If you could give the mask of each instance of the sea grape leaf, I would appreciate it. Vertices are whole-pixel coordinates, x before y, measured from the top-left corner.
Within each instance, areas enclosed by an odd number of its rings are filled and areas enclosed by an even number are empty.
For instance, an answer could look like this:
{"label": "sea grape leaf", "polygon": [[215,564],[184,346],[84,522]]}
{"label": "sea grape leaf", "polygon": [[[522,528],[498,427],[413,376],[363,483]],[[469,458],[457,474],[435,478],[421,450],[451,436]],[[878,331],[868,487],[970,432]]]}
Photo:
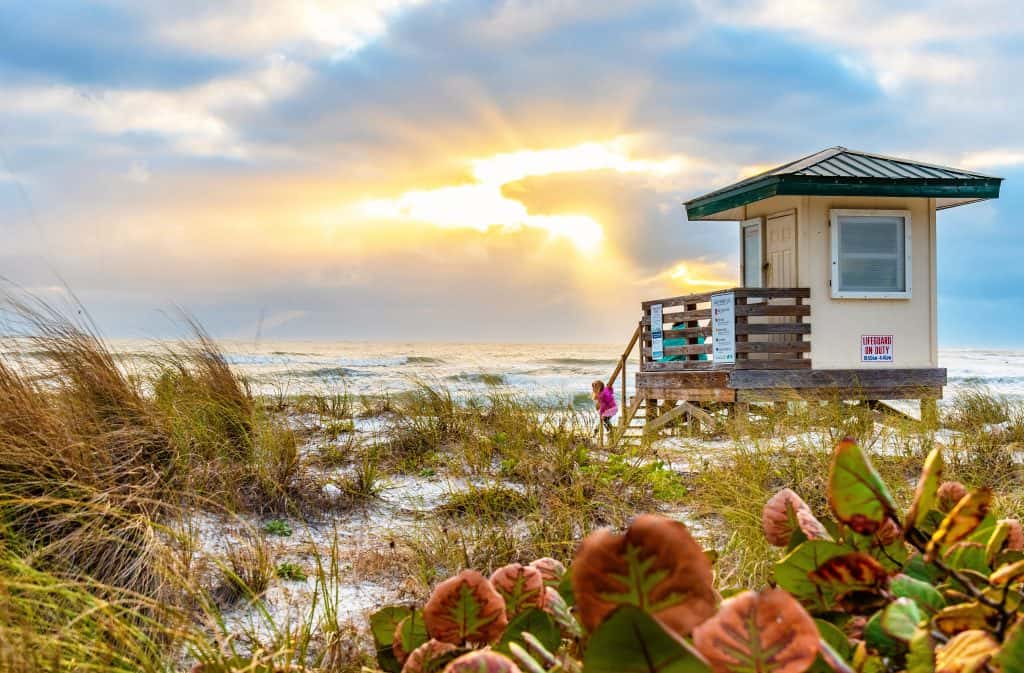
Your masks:
{"label": "sea grape leaf", "polygon": [[880,656],[869,653],[867,643],[861,641],[855,649],[852,659],[853,668],[860,673],[885,673],[886,669],[885,664]]}
{"label": "sea grape leaf", "polygon": [[544,647],[550,651],[556,650],[561,641],[561,633],[559,627],[551,615],[539,608],[530,608],[519,614],[510,621],[496,648],[497,650],[510,655],[509,645],[513,643],[523,644],[522,634],[528,633],[534,636]]}
{"label": "sea grape leaf", "polygon": [[1024,673],[1024,620],[1020,620],[1007,632],[1000,651],[995,657],[994,661],[998,664],[1003,673]]}
{"label": "sea grape leaf", "polygon": [[931,636],[927,629],[919,628],[911,638],[906,658],[906,673],[934,673],[934,647]]}
{"label": "sea grape leaf", "polygon": [[409,655],[400,673],[440,673],[450,661],[466,651],[453,645],[432,638],[414,650]]}
{"label": "sea grape leaf", "polygon": [[982,630],[990,628],[995,612],[991,609],[977,602],[952,605],[940,610],[932,619],[933,626],[945,635],[951,635],[970,630]]}
{"label": "sea grape leaf", "polygon": [[[873,557],[883,566],[892,572],[901,571],[909,556],[908,549],[902,538],[898,536],[895,540],[888,544],[884,544],[877,534],[873,536],[865,536],[854,533],[848,533],[847,543],[853,548],[866,553]],[[892,519],[883,524],[883,528],[889,525]]]}
{"label": "sea grape leaf", "polygon": [[444,669],[444,673],[520,673],[518,666],[509,658],[492,650],[475,650],[460,656],[449,663]]}
{"label": "sea grape leaf", "polygon": [[844,658],[849,657],[851,653],[851,646],[848,639],[841,629],[830,622],[820,619],[815,619],[814,621],[819,633],[821,639],[828,643],[837,654]]}
{"label": "sea grape leaf", "polygon": [[899,520],[896,505],[888,489],[858,444],[848,437],[838,444],[833,455],[829,481],[828,496],[831,509],[838,520],[846,524],[854,531],[863,535],[871,535],[880,528],[888,517]]}
{"label": "sea grape leaf", "polygon": [[746,673],[753,670],[762,673],[802,673],[814,662],[819,650],[819,633],[814,621],[796,599],[781,589],[769,589],[759,592],[748,591],[722,602],[718,613],[697,627],[693,633],[694,645],[708,662],[715,673]]}
{"label": "sea grape leaf", "polygon": [[987,514],[992,495],[991,490],[982,488],[969,493],[960,500],[943,520],[928,543],[925,552],[925,561],[931,561],[943,550],[966,537],[976,530],[982,522]]}
{"label": "sea grape leaf", "polygon": [[583,665],[586,673],[710,673],[710,669],[699,654],[684,641],[662,625],[641,608],[625,605],[617,608],[591,635],[585,652]]}
{"label": "sea grape leaf", "polygon": [[925,522],[928,512],[936,506],[938,501],[937,492],[944,468],[944,463],[941,451],[937,446],[929,454],[925,460],[921,475],[917,484],[912,502],[905,519],[904,530],[918,528]]}
{"label": "sea grape leaf", "polygon": [[766,502],[762,512],[762,528],[769,543],[775,546],[786,547],[790,545],[793,535],[798,532],[804,539],[832,539],[825,527],[814,516],[808,505],[791,489],[786,488],[779,491]]}
{"label": "sea grape leaf", "polygon": [[967,541],[960,541],[947,548],[942,555],[944,563],[949,567],[955,570],[971,570],[986,575],[991,572],[986,555],[986,550],[981,544]]}
{"label": "sea grape leaf", "polygon": [[[398,659],[402,661],[414,650],[425,643],[430,639],[421,611],[413,611],[410,615],[401,621],[396,629],[393,649]],[[403,656],[397,656],[400,649]]]}
{"label": "sea grape leaf", "polygon": [[809,579],[816,584],[827,589],[831,593],[842,594],[853,591],[864,591],[873,592],[880,591],[888,585],[889,577],[885,568],[871,556],[863,552],[851,552],[831,557],[808,574]]}
{"label": "sea grape leaf", "polygon": [[933,614],[946,606],[946,602],[941,593],[931,584],[905,574],[898,574],[890,579],[890,591],[895,597],[912,599],[922,609],[927,613]]}
{"label": "sea grape leaf", "polygon": [[572,577],[572,569],[570,566],[562,576],[556,588],[559,594],[570,608],[575,606],[575,597],[573,592]]}
{"label": "sea grape leaf", "polygon": [[884,631],[892,637],[909,644],[919,625],[925,618],[921,610],[913,600],[908,598],[898,598],[887,606],[881,613],[881,625]]}
{"label": "sea grape leaf", "polygon": [[505,601],[506,614],[509,620],[529,608],[543,608],[546,594],[544,576],[538,568],[531,566],[524,566],[518,563],[514,563],[496,569],[490,578],[490,582]]}
{"label": "sea grape leaf", "polygon": [[819,640],[819,655],[811,669],[809,669],[809,673],[832,673],[835,671],[843,671],[849,669],[849,664],[845,661],[845,657],[828,641],[823,638]]}
{"label": "sea grape leaf", "polygon": [[989,578],[990,583],[995,586],[1004,586],[1014,581],[1017,581],[1024,576],[1024,560],[1016,562],[999,567]]}
{"label": "sea grape leaf", "polygon": [[371,630],[374,640],[378,663],[382,670],[388,673],[399,673],[402,667],[392,650],[392,646],[397,626],[404,619],[408,617],[415,611],[411,608],[406,606],[387,606],[371,614],[370,619]]}
{"label": "sea grape leaf", "polygon": [[887,657],[900,657],[906,652],[907,648],[905,643],[889,634],[883,627],[881,618],[883,613],[879,611],[872,615],[865,624],[863,632],[863,639],[871,650]]}
{"label": "sea grape leaf", "polygon": [[934,564],[925,562],[921,553],[914,553],[908,559],[903,568],[903,572],[907,575],[913,578],[930,584],[934,586],[942,579],[943,573]]}
{"label": "sea grape leaf", "polygon": [[475,570],[464,570],[456,576],[439,583],[434,589],[424,608],[423,612],[428,632],[432,638],[458,645],[466,642],[485,643],[496,641],[507,625],[505,602],[485,577]]}
{"label": "sea grape leaf", "polygon": [[835,594],[823,591],[823,587],[809,578],[809,574],[831,558],[847,553],[849,549],[839,544],[823,540],[812,540],[802,544],[776,563],[774,569],[775,580],[778,586],[788,591],[799,600],[812,609],[827,609],[832,603]]}
{"label": "sea grape leaf", "polygon": [[979,673],[991,659],[999,650],[999,645],[988,632],[977,630],[968,630],[958,634],[936,650],[936,660],[935,673]]}
{"label": "sea grape leaf", "polygon": [[529,565],[540,571],[546,586],[552,587],[557,590],[566,573],[566,569],[563,563],[551,557],[542,557],[531,562]]}
{"label": "sea grape leaf", "polygon": [[684,636],[716,611],[717,601],[712,585],[712,567],[700,546],[681,522],[655,515],[637,516],[623,534],[617,534],[608,529],[597,530],[585,539],[575,557],[571,574],[577,612],[584,627],[592,632],[613,612],[621,606],[632,606],[648,612],[676,633]]}
{"label": "sea grape leaf", "polygon": [[1011,532],[1011,524],[1009,520],[999,520],[985,543],[985,557],[991,567],[996,558],[1003,548]]}

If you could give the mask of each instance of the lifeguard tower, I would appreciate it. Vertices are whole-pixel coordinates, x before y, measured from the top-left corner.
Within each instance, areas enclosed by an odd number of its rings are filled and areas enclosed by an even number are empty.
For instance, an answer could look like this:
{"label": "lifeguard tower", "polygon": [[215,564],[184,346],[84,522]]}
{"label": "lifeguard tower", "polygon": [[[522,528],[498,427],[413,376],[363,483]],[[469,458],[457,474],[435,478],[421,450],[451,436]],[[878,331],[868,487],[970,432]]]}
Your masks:
{"label": "lifeguard tower", "polygon": [[[946,370],[938,367],[936,267],[936,211],[998,197],[1002,179],[959,169],[834,147],[786,164],[685,202],[689,222],[718,220],[737,221],[742,286],[703,293],[643,301],[641,320],[608,383],[622,391],[622,433],[646,406],[642,427],[649,432],[684,414],[709,420],[699,403],[728,403],[741,410],[751,403],[797,400],[921,400],[922,415],[932,414],[946,382]],[[635,398],[626,400],[626,363],[635,347],[639,354]]]}

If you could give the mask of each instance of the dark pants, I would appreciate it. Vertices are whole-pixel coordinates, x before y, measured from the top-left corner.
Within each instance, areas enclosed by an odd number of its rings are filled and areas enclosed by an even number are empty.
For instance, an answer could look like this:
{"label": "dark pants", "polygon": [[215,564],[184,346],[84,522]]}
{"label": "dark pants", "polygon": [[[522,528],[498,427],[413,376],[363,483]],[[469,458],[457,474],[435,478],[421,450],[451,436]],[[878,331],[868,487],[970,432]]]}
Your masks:
{"label": "dark pants", "polygon": [[594,433],[597,434],[600,429],[600,424],[603,424],[608,432],[611,432],[613,428],[612,429],[611,417],[601,417],[600,423],[595,428]]}

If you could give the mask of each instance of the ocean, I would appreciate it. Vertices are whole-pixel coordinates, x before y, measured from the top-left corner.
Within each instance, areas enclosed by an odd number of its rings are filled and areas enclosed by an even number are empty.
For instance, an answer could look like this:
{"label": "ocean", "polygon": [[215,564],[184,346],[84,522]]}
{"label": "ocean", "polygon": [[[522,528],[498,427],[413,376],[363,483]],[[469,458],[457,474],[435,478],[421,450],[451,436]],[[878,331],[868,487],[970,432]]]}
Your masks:
{"label": "ocean", "polygon": [[[252,391],[260,395],[332,394],[371,395],[408,390],[420,383],[447,389],[460,398],[496,392],[525,396],[544,406],[590,408],[589,386],[594,379],[606,380],[615,366],[624,345],[562,344],[526,344],[287,341],[259,343],[219,340],[229,363],[250,382]],[[983,387],[1006,398],[1024,401],[1024,350],[952,348],[939,350],[940,366],[948,369],[947,403],[961,390]],[[108,344],[121,355],[126,363],[145,366],[152,356],[175,346],[171,343],[111,340]],[[627,363],[627,392],[631,394],[638,363],[636,351]],[[24,343],[23,361],[32,361],[31,345]],[[12,355],[11,343],[7,341],[5,350]]]}
{"label": "ocean", "polygon": [[[371,394],[407,390],[418,382],[446,387],[461,396],[497,391],[519,394],[553,406],[572,405],[589,407],[590,382],[608,377],[614,368],[624,345],[523,344],[347,342],[280,342],[255,345],[229,341],[221,343],[231,364],[250,378],[254,391],[267,394],[346,391],[352,394]],[[1024,350],[958,349],[940,349],[940,366],[948,369],[947,401],[963,389],[983,386],[1007,398],[1024,400]],[[635,351],[626,365],[630,390],[637,363]]]}

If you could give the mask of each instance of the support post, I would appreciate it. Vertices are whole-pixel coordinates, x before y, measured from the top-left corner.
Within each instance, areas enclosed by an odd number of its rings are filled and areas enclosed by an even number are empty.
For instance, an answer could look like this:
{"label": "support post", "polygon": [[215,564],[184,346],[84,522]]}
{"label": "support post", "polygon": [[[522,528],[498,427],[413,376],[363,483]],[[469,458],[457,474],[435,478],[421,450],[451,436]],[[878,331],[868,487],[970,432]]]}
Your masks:
{"label": "support post", "polygon": [[[626,423],[626,411],[628,404],[626,386],[627,381],[626,376],[626,355],[624,354],[620,357],[621,379],[621,393],[620,416],[620,425],[624,427]],[[640,349],[642,352],[642,343]]]}
{"label": "support post", "polygon": [[921,399],[920,404],[921,420],[923,425],[930,429],[938,428],[938,413],[937,400],[933,399]]}

